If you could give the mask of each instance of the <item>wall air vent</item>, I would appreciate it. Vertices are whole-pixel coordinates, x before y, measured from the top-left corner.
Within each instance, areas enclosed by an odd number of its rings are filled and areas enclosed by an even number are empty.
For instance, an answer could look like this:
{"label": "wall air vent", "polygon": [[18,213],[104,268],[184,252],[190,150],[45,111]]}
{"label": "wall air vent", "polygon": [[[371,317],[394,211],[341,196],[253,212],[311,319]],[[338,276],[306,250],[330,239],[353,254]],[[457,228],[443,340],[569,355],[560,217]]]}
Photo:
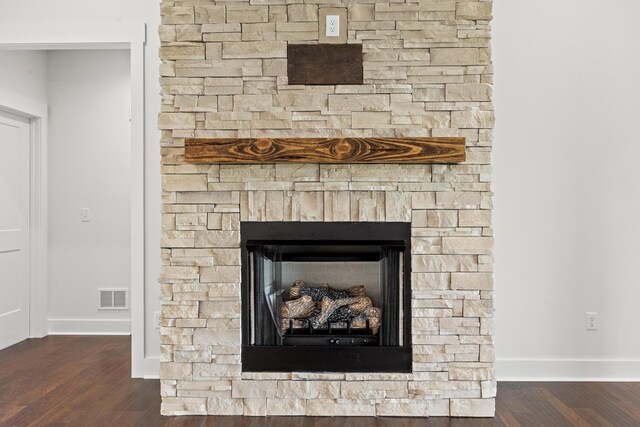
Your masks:
{"label": "wall air vent", "polygon": [[98,310],[128,310],[128,289],[98,289]]}

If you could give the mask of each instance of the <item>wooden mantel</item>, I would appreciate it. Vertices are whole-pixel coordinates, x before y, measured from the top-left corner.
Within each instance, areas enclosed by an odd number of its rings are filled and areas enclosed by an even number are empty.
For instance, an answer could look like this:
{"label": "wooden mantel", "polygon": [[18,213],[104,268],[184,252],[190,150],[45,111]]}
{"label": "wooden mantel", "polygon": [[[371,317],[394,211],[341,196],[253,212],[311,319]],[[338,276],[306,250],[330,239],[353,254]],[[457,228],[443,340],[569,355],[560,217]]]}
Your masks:
{"label": "wooden mantel", "polygon": [[438,138],[422,137],[413,137],[409,138],[251,138],[235,139],[231,138],[209,139],[185,139],[185,162],[196,164],[246,164],[269,163],[367,163],[371,164],[428,163],[459,163],[465,161],[465,138],[459,137]]}

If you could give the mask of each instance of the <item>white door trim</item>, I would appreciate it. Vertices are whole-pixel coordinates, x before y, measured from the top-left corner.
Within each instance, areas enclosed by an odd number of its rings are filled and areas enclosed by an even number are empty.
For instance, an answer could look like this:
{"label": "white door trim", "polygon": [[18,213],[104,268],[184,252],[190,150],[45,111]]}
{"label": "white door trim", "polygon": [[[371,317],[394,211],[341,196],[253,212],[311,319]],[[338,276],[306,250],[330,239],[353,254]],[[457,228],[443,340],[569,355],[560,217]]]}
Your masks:
{"label": "white door trim", "polygon": [[47,105],[26,98],[19,95],[0,90],[0,110],[7,112],[29,119],[30,123],[30,199],[29,270],[29,303],[30,307],[29,326],[29,337],[42,337],[47,335],[47,181]]}
{"label": "white door trim", "polygon": [[[130,50],[131,60],[131,244],[131,313],[132,377],[144,377],[157,373],[159,366],[158,358],[145,358],[144,297],[144,46],[146,39],[146,23],[40,23],[36,25],[26,25],[22,23],[0,25],[0,49],[9,50],[103,49],[125,48]],[[35,275],[32,268],[31,304],[32,336],[43,336],[47,334],[46,262],[47,256],[47,204],[46,105],[39,105],[16,95],[7,95],[5,100],[0,92],[0,105],[10,106],[8,110],[18,114],[28,114],[36,126],[32,135],[39,135],[32,152],[32,173],[36,172],[37,176],[31,175],[35,186],[32,198],[32,236],[37,240],[31,244],[32,266],[36,268]]]}

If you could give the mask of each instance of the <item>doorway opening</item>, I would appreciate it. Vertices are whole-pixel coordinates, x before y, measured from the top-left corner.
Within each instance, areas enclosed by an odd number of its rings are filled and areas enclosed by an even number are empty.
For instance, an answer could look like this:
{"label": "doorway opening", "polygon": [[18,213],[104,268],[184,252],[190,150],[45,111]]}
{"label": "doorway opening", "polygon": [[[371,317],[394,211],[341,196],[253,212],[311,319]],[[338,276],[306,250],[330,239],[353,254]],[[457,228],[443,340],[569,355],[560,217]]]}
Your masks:
{"label": "doorway opening", "polygon": [[[93,50],[126,50],[130,60],[129,69],[131,82],[128,97],[129,103],[125,111],[130,122],[128,151],[130,155],[130,171],[112,171],[123,175],[127,183],[130,204],[128,218],[130,243],[128,260],[130,264],[129,278],[130,288],[128,304],[132,312],[126,328],[131,334],[132,349],[131,353],[133,378],[151,375],[157,370],[158,360],[145,357],[144,325],[145,321],[144,304],[144,91],[144,61],[145,25],[122,23],[85,25],[81,23],[66,24],[41,24],[35,32],[17,25],[6,25],[0,31],[0,52],[20,50],[28,51]],[[31,140],[30,229],[29,304],[30,312],[29,337],[43,337],[49,331],[48,308],[50,297],[48,293],[48,210],[50,203],[48,191],[48,118],[47,105],[42,102],[34,101],[33,97],[21,95],[11,88],[0,87],[0,104],[3,109],[28,118],[34,131]],[[97,290],[91,306],[96,307],[99,303],[99,294]],[[77,111],[82,111],[82,101],[78,99]],[[99,322],[94,322],[92,327],[100,328]],[[86,333],[95,334],[101,331],[90,330]],[[75,219],[84,214],[76,212]],[[118,284],[109,288],[122,288]],[[73,304],[75,300],[69,299],[68,303]],[[82,182],[82,175],[76,178]],[[83,96],[91,96],[90,92]]]}

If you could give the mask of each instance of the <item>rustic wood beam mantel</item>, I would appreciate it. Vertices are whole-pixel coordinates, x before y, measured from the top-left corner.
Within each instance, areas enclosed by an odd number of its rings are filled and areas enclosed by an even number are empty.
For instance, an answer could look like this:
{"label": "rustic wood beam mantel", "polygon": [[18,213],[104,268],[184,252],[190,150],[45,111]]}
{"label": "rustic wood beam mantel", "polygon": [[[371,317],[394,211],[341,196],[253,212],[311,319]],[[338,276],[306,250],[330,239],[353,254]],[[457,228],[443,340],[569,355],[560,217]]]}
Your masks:
{"label": "rustic wood beam mantel", "polygon": [[185,162],[196,164],[245,164],[268,163],[371,163],[375,164],[420,163],[459,163],[465,161],[465,138],[459,137],[438,138],[422,137],[413,137],[409,138],[255,138],[185,139]]}

